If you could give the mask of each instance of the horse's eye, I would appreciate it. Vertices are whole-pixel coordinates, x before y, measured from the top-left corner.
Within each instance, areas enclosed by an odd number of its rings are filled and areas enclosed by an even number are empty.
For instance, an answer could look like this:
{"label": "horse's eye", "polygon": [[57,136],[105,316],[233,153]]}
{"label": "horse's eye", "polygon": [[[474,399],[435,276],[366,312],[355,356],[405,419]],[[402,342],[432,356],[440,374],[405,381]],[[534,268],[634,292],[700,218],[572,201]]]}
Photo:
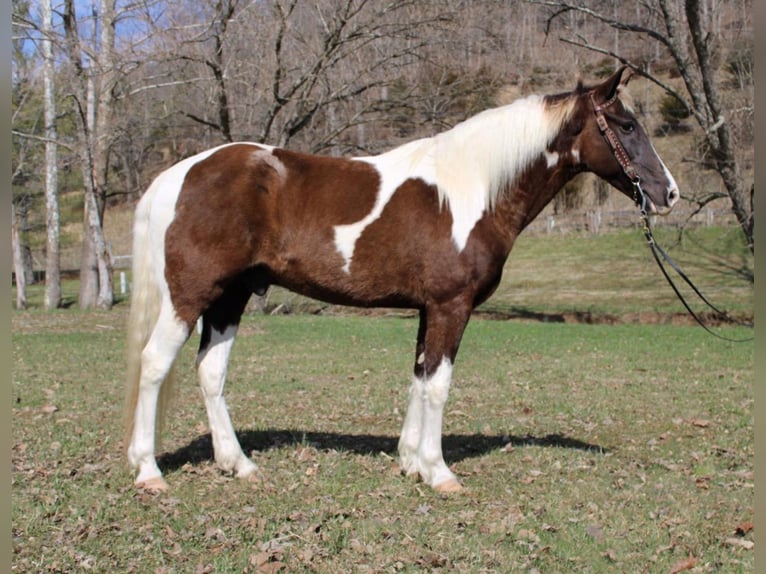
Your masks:
{"label": "horse's eye", "polygon": [[630,121],[622,124],[621,127],[622,131],[626,133],[632,133],[635,129],[635,123]]}

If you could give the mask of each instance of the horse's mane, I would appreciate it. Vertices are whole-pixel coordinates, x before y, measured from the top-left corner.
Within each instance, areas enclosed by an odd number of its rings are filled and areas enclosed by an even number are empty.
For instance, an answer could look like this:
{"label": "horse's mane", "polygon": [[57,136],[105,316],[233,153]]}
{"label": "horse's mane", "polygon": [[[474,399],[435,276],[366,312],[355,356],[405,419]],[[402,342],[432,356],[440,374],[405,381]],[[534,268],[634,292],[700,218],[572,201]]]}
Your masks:
{"label": "horse's mane", "polygon": [[388,198],[405,178],[421,178],[427,182],[436,184],[440,204],[447,205],[452,215],[457,244],[463,246],[471,229],[484,211],[493,209],[501,193],[520,176],[529,165],[544,152],[572,115],[578,94],[571,92],[555,96],[531,95],[504,106],[484,111],[435,136],[410,142],[378,156],[354,159],[370,161],[380,167],[385,165],[382,195]]}
{"label": "horse's mane", "polygon": [[533,95],[518,100],[508,105],[484,111],[434,137],[435,145],[435,165],[440,199],[450,204],[453,210],[468,200],[473,204],[480,197],[483,209],[492,209],[502,191],[520,175],[545,150],[569,119],[574,109],[575,92],[555,98]]}

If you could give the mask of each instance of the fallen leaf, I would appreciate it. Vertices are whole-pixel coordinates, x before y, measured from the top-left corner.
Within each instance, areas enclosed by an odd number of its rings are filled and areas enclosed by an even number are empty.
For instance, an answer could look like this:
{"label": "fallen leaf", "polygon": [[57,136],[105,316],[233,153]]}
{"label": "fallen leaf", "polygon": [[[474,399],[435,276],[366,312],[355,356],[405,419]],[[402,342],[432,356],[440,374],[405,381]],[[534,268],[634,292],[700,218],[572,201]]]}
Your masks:
{"label": "fallen leaf", "polygon": [[754,548],[754,542],[746,540],[739,538],[728,538],[725,542],[729,545],[733,546],[737,546],[748,550]]}
{"label": "fallen leaf", "polygon": [[260,552],[250,556],[249,561],[251,565],[257,568],[269,562],[269,561],[273,553],[267,552]]}
{"label": "fallen leaf", "polygon": [[734,533],[738,536],[744,536],[750,532],[753,528],[753,523],[750,521],[746,521],[737,526]]}
{"label": "fallen leaf", "polygon": [[690,555],[689,557],[676,563],[672,568],[668,574],[677,574],[680,572],[692,569],[696,564],[697,559]]}
{"label": "fallen leaf", "polygon": [[701,428],[706,428],[710,426],[710,421],[703,419],[691,419],[690,422],[692,425]]}

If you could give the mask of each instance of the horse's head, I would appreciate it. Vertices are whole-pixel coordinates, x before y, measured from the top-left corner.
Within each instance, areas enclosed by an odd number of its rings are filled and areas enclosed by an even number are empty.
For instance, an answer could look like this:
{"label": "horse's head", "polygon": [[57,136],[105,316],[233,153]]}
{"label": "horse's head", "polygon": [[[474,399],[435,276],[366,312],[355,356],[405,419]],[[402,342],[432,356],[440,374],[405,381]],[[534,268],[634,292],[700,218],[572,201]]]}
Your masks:
{"label": "horse's head", "polygon": [[647,134],[629,107],[620,99],[620,92],[630,78],[623,67],[600,85],[586,88],[581,85],[577,87],[578,103],[577,109],[578,124],[582,128],[577,136],[574,149],[578,150],[581,169],[594,173],[641,205],[642,201],[640,190],[644,192],[647,212],[668,213],[679,198],[678,187],[673,177],[658,155]]}

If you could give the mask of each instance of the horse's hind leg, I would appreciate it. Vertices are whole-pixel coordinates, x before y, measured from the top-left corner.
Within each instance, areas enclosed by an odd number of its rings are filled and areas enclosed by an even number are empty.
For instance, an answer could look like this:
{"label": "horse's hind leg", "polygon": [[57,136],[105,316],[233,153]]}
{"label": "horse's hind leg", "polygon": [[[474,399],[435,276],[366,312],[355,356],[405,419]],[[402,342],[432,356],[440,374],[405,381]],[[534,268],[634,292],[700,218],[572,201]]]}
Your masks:
{"label": "horse's hind leg", "polygon": [[167,486],[157,465],[155,457],[155,438],[157,418],[157,409],[161,387],[172,367],[178,352],[188,338],[189,330],[185,324],[178,320],[171,304],[166,301],[162,306],[157,322],[146,345],[141,354],[141,372],[137,399],[134,414],[133,430],[128,452],[128,459],[132,466],[139,470],[134,484],[152,490],[165,490]]}
{"label": "horse's hind leg", "polygon": [[197,366],[202,394],[204,399],[212,437],[215,460],[219,467],[226,472],[233,472],[240,477],[251,475],[257,470],[257,466],[244,454],[238,441],[231,421],[223,394],[229,356],[238,328],[240,318],[250,293],[243,289],[236,288],[230,290],[203,315],[203,331],[197,361]]}

